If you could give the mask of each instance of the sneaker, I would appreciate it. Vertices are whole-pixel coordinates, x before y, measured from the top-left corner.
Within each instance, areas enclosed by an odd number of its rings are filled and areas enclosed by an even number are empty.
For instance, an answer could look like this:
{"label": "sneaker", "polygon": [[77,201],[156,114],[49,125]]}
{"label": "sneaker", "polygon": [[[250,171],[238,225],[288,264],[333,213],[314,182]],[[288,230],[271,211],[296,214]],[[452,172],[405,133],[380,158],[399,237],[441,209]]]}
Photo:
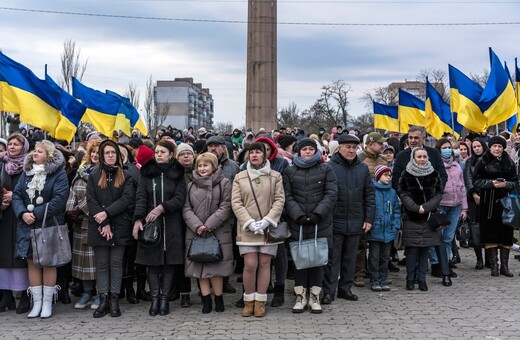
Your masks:
{"label": "sneaker", "polygon": [[384,291],[390,291],[390,287],[387,282],[387,281],[382,279],[380,283],[381,290]]}
{"label": "sneaker", "polygon": [[74,308],[77,309],[82,309],[86,307],[87,307],[90,302],[92,296],[89,294],[85,293],[84,292],[76,303],[75,302]]}
{"label": "sneaker", "polygon": [[379,281],[375,281],[371,283],[371,290],[374,291],[382,291],[382,287]]}
{"label": "sneaker", "polygon": [[94,310],[95,310],[99,307],[100,301],[99,295],[97,295],[94,299],[91,305],[91,309]]}

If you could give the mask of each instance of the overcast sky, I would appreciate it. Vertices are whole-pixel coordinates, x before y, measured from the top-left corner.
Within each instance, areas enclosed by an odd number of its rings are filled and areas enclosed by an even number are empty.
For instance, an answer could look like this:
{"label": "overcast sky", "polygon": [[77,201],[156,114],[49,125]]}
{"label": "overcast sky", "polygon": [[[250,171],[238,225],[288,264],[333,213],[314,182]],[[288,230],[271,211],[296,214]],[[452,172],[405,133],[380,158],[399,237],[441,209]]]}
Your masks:
{"label": "overcast sky", "polygon": [[[189,77],[209,88],[215,100],[215,122],[232,122],[240,127],[245,121],[245,109],[247,25],[247,0],[51,0],[41,1],[5,0],[0,2],[0,48],[6,55],[28,67],[40,77],[44,77],[44,65],[48,63],[48,72],[57,82],[60,72],[60,58],[65,40],[72,39],[81,49],[81,61],[88,59],[88,66],[82,83],[102,91],[109,89],[122,94],[131,82],[138,86],[143,100],[146,81],[151,74],[154,80],[170,80],[176,77]],[[278,0],[278,108],[286,107],[293,101],[301,111],[307,108],[320,96],[320,87],[335,80],[344,80],[352,86],[350,111],[355,115],[367,112],[359,98],[367,91],[397,81],[414,80],[423,68],[437,68],[447,70],[448,62],[467,74],[480,73],[489,68],[488,47],[492,47],[502,61],[506,60],[512,71],[515,57],[520,56],[520,1],[418,1]],[[386,26],[380,24],[452,24],[457,23],[491,23],[487,25],[466,25]],[[195,20],[238,21],[242,23],[199,22]],[[122,18],[113,16],[144,17],[148,19]],[[72,15],[64,12],[88,14],[93,15]],[[378,25],[358,26],[348,24],[374,24]]]}

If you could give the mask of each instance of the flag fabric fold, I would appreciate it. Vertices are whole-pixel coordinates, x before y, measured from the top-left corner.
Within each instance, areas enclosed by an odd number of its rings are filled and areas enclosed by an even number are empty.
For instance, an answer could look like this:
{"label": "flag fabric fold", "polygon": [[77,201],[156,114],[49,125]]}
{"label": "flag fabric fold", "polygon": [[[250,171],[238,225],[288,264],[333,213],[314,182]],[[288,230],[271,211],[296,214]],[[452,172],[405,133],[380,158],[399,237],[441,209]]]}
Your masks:
{"label": "flag fabric fold", "polygon": [[400,122],[408,125],[409,126],[425,126],[425,105],[424,101],[405,91],[399,88],[399,101],[398,110],[399,118]]}
{"label": "flag fabric fold", "polygon": [[400,130],[399,126],[398,113],[398,106],[392,106],[378,103],[374,101],[373,103],[374,117],[374,129],[380,129],[395,132],[399,132]]}
{"label": "flag fabric fold", "polygon": [[148,136],[148,131],[135,106],[131,103],[130,99],[122,96],[115,92],[106,89],[106,94],[114,96],[121,100],[121,105],[119,109],[119,113],[123,114],[126,118],[130,124],[130,128],[134,128],[140,131],[143,135]]}
{"label": "flag fabric fold", "polygon": [[[426,89],[425,112],[425,127],[427,132],[435,138],[438,139],[442,138],[443,134],[446,132],[452,133],[457,139],[459,138],[463,128],[456,120],[456,116],[452,118],[452,113],[450,109],[450,105],[445,102],[442,97],[427,79],[426,82]],[[451,128],[453,123],[454,129]]]}

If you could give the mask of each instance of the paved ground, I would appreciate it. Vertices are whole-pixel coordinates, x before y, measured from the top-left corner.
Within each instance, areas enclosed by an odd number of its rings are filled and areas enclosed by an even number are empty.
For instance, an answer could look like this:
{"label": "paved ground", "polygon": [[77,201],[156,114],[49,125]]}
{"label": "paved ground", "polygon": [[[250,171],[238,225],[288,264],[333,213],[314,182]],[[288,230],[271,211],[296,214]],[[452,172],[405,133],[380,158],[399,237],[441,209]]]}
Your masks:
{"label": "paved ground", "polygon": [[[92,310],[75,310],[72,305],[55,304],[53,317],[47,320],[27,319],[25,315],[17,315],[12,311],[0,314],[0,337],[8,339],[74,339],[93,338],[116,339],[266,339],[437,339],[520,339],[520,329],[519,292],[520,278],[491,277],[488,269],[481,271],[473,270],[474,257],[472,249],[461,249],[462,262],[455,271],[459,274],[452,287],[442,287],[440,279],[428,277],[429,291],[425,293],[417,290],[409,292],[404,289],[404,267],[398,274],[390,274],[393,281],[391,292],[376,293],[367,288],[353,288],[360,298],[356,303],[337,299],[332,305],[324,306],[324,314],[316,315],[308,313],[297,315],[291,313],[293,298],[289,286],[286,292],[286,304],[280,308],[268,308],[266,318],[243,318],[234,304],[239,297],[238,293],[234,295],[225,295],[226,312],[201,315],[199,299],[193,291],[192,298],[194,305],[190,308],[181,309],[178,301],[173,302],[171,315],[152,317],[148,316],[149,303],[129,304],[122,299],[121,307],[123,314],[120,318],[105,317],[101,319],[92,319]],[[510,265],[516,276],[520,268],[520,262],[511,258]],[[239,286],[233,278],[233,285]]]}

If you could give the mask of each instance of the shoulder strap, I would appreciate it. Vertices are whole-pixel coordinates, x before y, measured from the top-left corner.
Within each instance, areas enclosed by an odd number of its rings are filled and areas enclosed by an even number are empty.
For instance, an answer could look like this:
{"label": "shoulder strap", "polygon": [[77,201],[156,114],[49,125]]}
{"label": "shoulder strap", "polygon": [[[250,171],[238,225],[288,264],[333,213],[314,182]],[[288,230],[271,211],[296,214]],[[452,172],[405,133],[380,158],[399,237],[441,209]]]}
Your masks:
{"label": "shoulder strap", "polygon": [[260,206],[259,206],[257,198],[253,187],[251,178],[250,177],[248,172],[248,179],[251,189],[255,202],[256,205],[259,213],[260,214],[260,218],[263,218],[263,216],[261,212]]}

